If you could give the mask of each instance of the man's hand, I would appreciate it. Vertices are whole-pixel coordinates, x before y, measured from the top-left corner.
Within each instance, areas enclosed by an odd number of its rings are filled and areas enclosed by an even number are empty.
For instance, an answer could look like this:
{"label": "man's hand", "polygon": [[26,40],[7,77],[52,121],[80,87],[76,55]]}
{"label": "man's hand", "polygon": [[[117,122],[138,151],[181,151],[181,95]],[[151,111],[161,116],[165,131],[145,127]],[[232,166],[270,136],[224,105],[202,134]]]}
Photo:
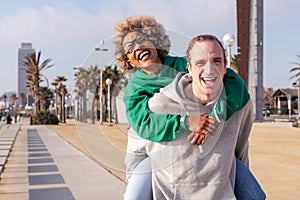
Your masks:
{"label": "man's hand", "polygon": [[187,127],[191,132],[188,137],[188,140],[192,142],[190,143],[194,145],[199,145],[204,144],[205,139],[209,136],[211,136],[214,131],[216,128],[216,123],[214,119],[206,114],[199,116],[187,116],[186,119],[186,125]]}

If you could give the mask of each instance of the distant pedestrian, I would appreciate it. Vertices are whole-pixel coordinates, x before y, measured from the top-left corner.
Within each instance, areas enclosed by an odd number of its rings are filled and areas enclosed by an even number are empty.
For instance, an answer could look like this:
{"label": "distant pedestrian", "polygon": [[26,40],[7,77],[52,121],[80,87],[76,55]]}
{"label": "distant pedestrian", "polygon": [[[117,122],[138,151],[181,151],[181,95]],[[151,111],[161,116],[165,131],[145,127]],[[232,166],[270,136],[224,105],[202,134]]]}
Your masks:
{"label": "distant pedestrian", "polygon": [[17,123],[18,119],[18,114],[15,114],[14,117],[14,123]]}
{"label": "distant pedestrian", "polygon": [[6,120],[7,120],[7,124],[11,124],[12,120],[11,116],[9,115],[11,114],[8,114]]}

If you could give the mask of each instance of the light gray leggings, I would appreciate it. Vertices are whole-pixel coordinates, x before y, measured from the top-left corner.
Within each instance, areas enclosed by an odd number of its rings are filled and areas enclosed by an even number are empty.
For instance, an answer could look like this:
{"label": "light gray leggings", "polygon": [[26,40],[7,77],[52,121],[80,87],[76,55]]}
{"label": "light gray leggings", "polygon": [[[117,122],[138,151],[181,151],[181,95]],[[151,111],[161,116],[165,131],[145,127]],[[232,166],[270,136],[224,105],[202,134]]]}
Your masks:
{"label": "light gray leggings", "polygon": [[140,162],[134,170],[134,171],[128,179],[128,181],[125,194],[124,195],[124,200],[142,200],[140,199],[147,200],[152,200],[152,173],[151,162],[149,157],[147,157],[142,161]]}

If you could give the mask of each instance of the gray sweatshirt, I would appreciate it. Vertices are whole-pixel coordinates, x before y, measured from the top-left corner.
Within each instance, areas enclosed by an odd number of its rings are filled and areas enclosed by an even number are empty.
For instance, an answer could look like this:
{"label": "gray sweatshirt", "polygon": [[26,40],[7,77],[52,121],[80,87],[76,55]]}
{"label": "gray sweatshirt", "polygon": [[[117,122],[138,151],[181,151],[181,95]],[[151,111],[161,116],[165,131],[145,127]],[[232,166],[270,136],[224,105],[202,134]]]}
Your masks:
{"label": "gray sweatshirt", "polygon": [[[252,103],[250,99],[249,102],[240,110],[234,113],[232,117],[225,122],[220,119],[218,128],[213,135],[206,140],[204,144],[199,146],[191,145],[187,138],[188,133],[181,134],[178,138],[171,142],[163,142],[157,143],[142,139],[132,130],[129,131],[128,150],[136,152],[145,152],[151,158],[152,170],[152,179],[154,199],[158,200],[169,199],[177,199],[190,200],[194,199],[223,200],[235,199],[234,191],[236,167],[235,156],[241,160],[248,167],[248,140],[252,125],[253,114]],[[196,102],[186,99],[183,92],[183,88],[192,80],[190,74],[179,73],[172,83],[167,86],[149,100],[148,104],[151,111],[155,113],[163,113],[197,115],[210,112],[218,103],[219,98],[224,97],[225,93],[222,87],[217,98],[210,103],[204,106],[200,105]]]}

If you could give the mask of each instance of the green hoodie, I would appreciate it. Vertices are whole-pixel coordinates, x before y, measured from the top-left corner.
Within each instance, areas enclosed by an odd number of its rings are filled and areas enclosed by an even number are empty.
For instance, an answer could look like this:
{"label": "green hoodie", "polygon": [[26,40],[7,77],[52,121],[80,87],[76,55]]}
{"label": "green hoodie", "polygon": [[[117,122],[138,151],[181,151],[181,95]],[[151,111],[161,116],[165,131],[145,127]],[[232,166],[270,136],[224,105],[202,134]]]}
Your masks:
{"label": "green hoodie", "polygon": [[[148,100],[161,89],[173,81],[178,72],[188,72],[186,59],[183,57],[177,57],[167,56],[164,60],[164,66],[158,75],[149,75],[145,73],[139,68],[133,75],[126,88],[124,96],[124,101],[126,108],[126,113],[128,121],[131,127],[136,131],[138,135],[145,139],[156,142],[161,142],[172,141],[181,133],[185,130],[187,130],[184,120],[186,116],[163,114],[157,114],[151,113],[148,107]],[[231,117],[235,111],[240,110],[249,100],[250,96],[245,85],[240,77],[231,69],[227,69],[223,81],[226,93],[226,100],[222,100],[216,113],[224,115],[225,121]],[[212,112],[209,114],[214,118],[214,113]]]}

